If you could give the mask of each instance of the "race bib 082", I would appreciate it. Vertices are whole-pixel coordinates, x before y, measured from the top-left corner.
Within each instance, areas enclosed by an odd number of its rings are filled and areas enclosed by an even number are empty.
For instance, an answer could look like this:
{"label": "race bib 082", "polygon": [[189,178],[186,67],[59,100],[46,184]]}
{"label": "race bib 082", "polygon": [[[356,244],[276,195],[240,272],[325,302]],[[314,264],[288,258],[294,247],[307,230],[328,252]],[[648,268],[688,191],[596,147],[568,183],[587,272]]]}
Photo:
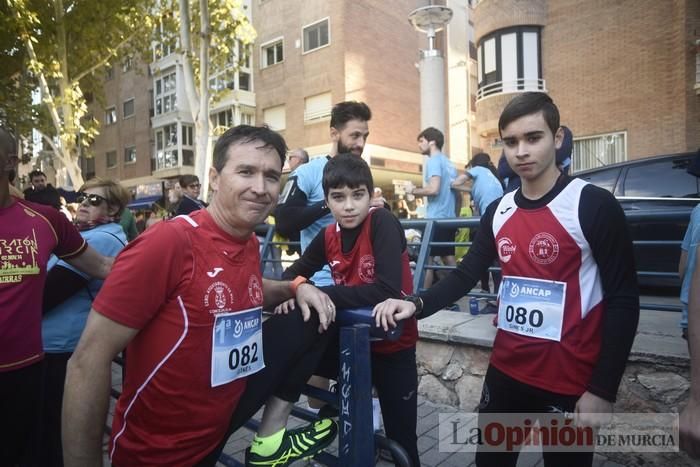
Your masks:
{"label": "race bib 082", "polygon": [[259,371],[265,367],[263,355],[262,340],[262,311],[261,306],[247,310],[231,313],[224,313],[216,315],[212,336],[211,386],[216,387],[253,374]]}

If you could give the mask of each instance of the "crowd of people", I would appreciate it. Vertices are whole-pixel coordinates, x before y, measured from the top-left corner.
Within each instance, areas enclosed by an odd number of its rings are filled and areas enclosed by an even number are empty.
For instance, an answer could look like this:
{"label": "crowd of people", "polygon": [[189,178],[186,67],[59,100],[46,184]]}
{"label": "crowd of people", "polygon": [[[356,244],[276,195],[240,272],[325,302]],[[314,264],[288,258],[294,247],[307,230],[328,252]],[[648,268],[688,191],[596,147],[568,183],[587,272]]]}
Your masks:
{"label": "crowd of people", "polygon": [[[203,202],[199,178],[187,174],[178,180],[183,196],[173,216],[142,231],[143,216],[130,216],[128,191],[115,180],[92,179],[79,188],[75,215],[62,214],[43,173],[33,173],[24,198],[9,189],[17,159],[14,136],[0,127],[0,301],[0,465],[102,465],[102,437],[109,404],[112,360],[123,351],[126,371],[112,423],[108,454],[113,465],[214,465],[232,433],[264,406],[262,420],[246,455],[246,465],[284,466],[322,451],[335,439],[338,429],[333,414],[321,410],[318,420],[288,431],[287,420],[307,381],[325,387],[338,373],[338,314],[349,308],[371,308],[377,326],[388,329],[404,322],[400,339],[372,343],[372,376],[387,435],[404,449],[415,467],[420,465],[417,437],[417,321],[451,304],[471,290],[497,263],[503,274],[493,278],[496,288],[534,292],[532,296],[500,293],[493,350],[483,385],[479,413],[571,413],[577,426],[599,426],[599,414],[612,412],[639,320],[639,293],[630,237],[622,208],[609,192],[566,174],[571,158],[571,130],[560,125],[559,109],[545,93],[519,93],[503,110],[498,123],[506,164],[512,172],[504,182],[487,153],[476,154],[460,175],[443,151],[444,135],[437,128],[426,128],[417,135],[418,148],[428,159],[422,187],[407,186],[405,197],[417,197],[415,209],[398,196],[396,217],[361,156],[369,135],[370,108],[363,102],[338,102],[331,112],[329,155],[311,159],[302,148],[289,151],[282,136],[269,128],[241,125],[229,129],[217,140],[208,177],[211,195]],[[416,214],[421,198],[426,197],[425,218],[452,218],[462,212],[481,216],[470,249],[458,258],[453,247],[433,246],[430,255],[457,267],[434,285],[428,280],[423,291],[414,291],[405,234],[398,218]],[[700,455],[700,319],[700,275],[695,273],[700,241],[700,211],[696,207],[684,243],[681,263],[693,378],[690,401],[681,416],[681,444],[693,455]],[[278,234],[301,241],[300,257],[275,279],[260,275],[260,244],[253,231],[273,213]],[[594,448],[572,452],[544,452],[545,465],[591,466]],[[518,450],[495,452],[477,449],[478,466],[517,465]],[[454,242],[455,229],[439,229],[435,241]],[[291,170],[284,188],[281,184],[286,160]],[[459,206],[464,191],[473,206]],[[519,318],[529,319],[533,326],[519,326]]]}

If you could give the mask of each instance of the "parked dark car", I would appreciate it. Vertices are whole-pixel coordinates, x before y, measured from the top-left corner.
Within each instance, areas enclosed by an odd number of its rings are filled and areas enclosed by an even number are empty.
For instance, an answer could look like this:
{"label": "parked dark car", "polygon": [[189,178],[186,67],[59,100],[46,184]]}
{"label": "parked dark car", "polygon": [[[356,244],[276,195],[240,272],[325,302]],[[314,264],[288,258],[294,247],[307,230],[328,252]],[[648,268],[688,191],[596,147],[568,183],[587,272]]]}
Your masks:
{"label": "parked dark car", "polygon": [[[633,160],[579,172],[575,176],[608,190],[616,196],[626,213],[647,213],[652,216],[675,211],[688,212],[682,219],[631,219],[629,223],[632,237],[635,242],[656,240],[680,242],[683,238],[691,211],[700,200],[700,179],[687,171],[697,156],[697,153],[681,153]],[[638,271],[677,273],[680,254],[679,244],[657,245],[644,245],[635,243],[635,260]],[[642,285],[653,285],[679,287],[680,283],[678,277],[654,277],[641,274],[639,278]]]}

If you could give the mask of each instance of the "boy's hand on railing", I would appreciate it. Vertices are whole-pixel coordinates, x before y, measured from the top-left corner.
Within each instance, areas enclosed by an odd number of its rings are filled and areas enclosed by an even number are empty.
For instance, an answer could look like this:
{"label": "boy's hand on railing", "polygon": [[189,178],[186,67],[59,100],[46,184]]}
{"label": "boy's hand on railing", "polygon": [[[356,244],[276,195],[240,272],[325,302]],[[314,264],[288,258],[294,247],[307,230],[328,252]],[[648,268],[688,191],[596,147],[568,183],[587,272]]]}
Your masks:
{"label": "boy's hand on railing", "polygon": [[335,319],[335,306],[329,296],[314,286],[308,283],[302,283],[297,287],[296,296],[296,302],[301,310],[304,321],[308,321],[311,315],[310,308],[314,308],[318,313],[320,324],[318,329],[320,334],[325,331]]}
{"label": "boy's hand on railing", "polygon": [[273,313],[276,314],[287,314],[296,308],[296,301],[293,297],[281,303],[275,307]]}
{"label": "boy's hand on railing", "polygon": [[373,316],[378,327],[382,327],[386,331],[397,326],[397,321],[400,321],[409,318],[414,315],[416,308],[414,304],[408,301],[397,299],[388,299],[376,305],[373,310]]}

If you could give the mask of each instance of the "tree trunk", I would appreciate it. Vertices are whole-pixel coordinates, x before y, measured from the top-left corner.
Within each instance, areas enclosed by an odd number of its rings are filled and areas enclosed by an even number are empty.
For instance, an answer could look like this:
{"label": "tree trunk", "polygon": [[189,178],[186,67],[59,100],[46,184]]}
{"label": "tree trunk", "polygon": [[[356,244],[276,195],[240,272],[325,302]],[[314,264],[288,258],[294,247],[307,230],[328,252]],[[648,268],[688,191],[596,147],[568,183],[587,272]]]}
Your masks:
{"label": "tree trunk", "polygon": [[211,42],[210,21],[208,9],[208,0],[199,0],[200,8],[200,27],[201,31],[199,57],[200,61],[199,112],[198,111],[196,138],[197,152],[196,159],[196,172],[202,184],[202,197],[207,200],[209,185],[209,169],[211,166],[212,157],[211,152],[210,121],[209,84],[209,61],[210,63],[209,51]]}

